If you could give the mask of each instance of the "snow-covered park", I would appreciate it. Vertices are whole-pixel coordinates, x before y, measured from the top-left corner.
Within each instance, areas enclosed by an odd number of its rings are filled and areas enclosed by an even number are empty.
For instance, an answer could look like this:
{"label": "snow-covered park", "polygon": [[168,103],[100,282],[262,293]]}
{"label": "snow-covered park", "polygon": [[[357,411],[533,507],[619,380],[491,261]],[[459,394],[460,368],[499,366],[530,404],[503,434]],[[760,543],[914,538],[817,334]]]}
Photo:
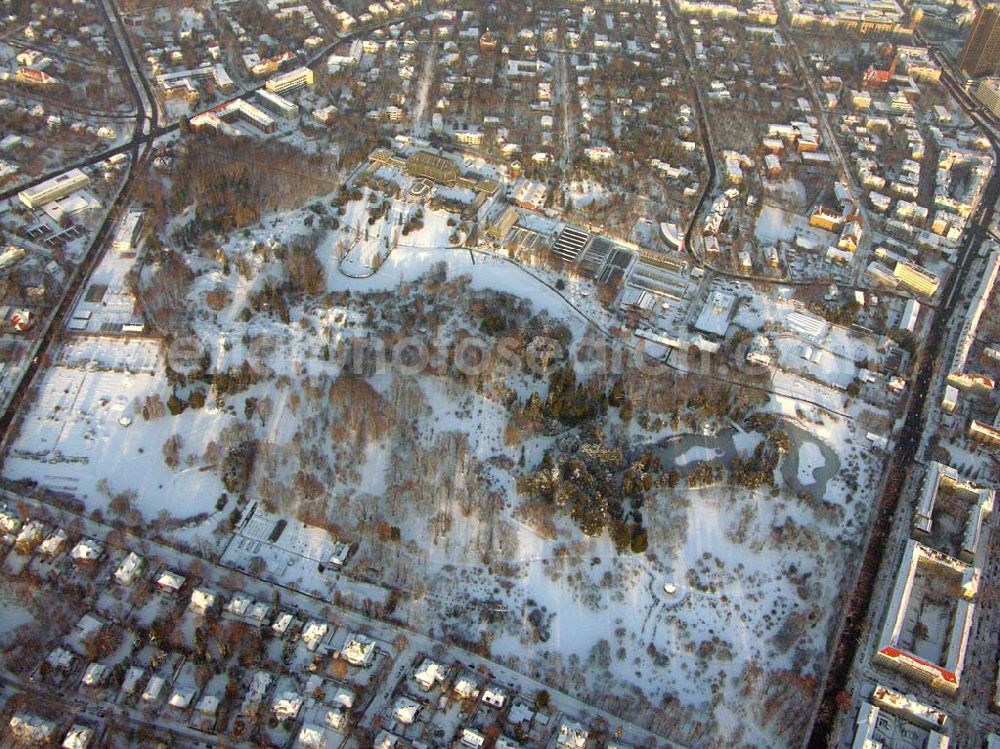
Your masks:
{"label": "snow-covered park", "polygon": [[[446,367],[406,374],[344,358],[342,351],[360,341],[395,341],[406,333],[446,349],[474,331],[496,325],[514,335],[563,335],[576,344],[596,332],[576,307],[590,303],[498,257],[446,247],[447,214],[428,211],[424,225],[385,256],[377,273],[342,274],[337,250],[344,230],[320,232],[314,238],[323,286],[280,314],[260,301],[284,275],[280,251],[310,229],[307,211],[266,217],[260,225],[226,240],[215,257],[187,256],[193,278],[186,292],[191,345],[207,357],[214,377],[178,378],[174,350],[146,339],[116,342],[74,337],[46,378],[5,464],[5,476],[73,495],[113,520],[161,521],[166,535],[225,555],[227,562],[312,593],[376,598],[384,583],[402,594],[396,614],[412,627],[487,650],[493,658],[687,744],[704,738],[763,746],[788,735],[814,702],[842,579],[849,573],[867,518],[866,477],[879,468],[854,421],[790,397],[756,397],[760,412],[780,415],[794,445],[762,488],[744,489],[725,478],[733,459],[750,460],[764,436],[724,422],[717,437],[703,435],[693,408],[672,415],[635,395],[643,416],[626,423],[615,408],[594,431],[551,426],[517,438],[511,431],[511,404],[545,396],[548,377],[527,372],[459,378]],[[620,444],[628,455],[655,444],[664,460],[638,508],[649,536],[646,553],[619,552],[606,534],[586,537],[566,514],[554,513],[544,524],[528,510],[517,481],[552,453],[585,439]],[[336,541],[352,543],[352,559],[342,571],[322,564]],[[750,306],[741,312],[748,327],[766,311]],[[687,479],[709,465],[711,478],[696,486]],[[840,346],[840,332],[826,328],[825,346]],[[281,516],[289,518],[288,530],[269,540]],[[680,483],[670,486],[665,476],[678,470]]]}

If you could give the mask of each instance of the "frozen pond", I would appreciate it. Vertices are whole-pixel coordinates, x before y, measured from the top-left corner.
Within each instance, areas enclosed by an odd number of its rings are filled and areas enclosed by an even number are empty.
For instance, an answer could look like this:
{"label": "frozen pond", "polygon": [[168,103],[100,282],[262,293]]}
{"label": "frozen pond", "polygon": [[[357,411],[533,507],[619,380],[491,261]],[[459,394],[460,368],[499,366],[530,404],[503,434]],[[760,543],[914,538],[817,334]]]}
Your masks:
{"label": "frozen pond", "polygon": [[822,469],[826,462],[820,447],[814,442],[803,442],[798,449],[798,463],[797,479],[802,485],[807,485],[814,482],[815,472]]}
{"label": "frozen pond", "polygon": [[[837,474],[840,468],[840,460],[830,446],[798,425],[784,421],[781,427],[788,435],[792,445],[791,453],[784,456],[780,463],[779,469],[786,486],[797,494],[808,494],[818,501],[824,498],[828,482]],[[686,434],[670,437],[655,446],[665,469],[676,468],[683,478],[701,463],[708,461],[716,461],[728,466],[738,451],[735,440],[740,433],[734,427],[718,431],[717,435]]]}
{"label": "frozen pond", "polygon": [[722,458],[725,453],[722,449],[705,447],[700,446],[696,446],[689,449],[674,460],[674,464],[679,467],[694,463],[709,461],[714,461]]}

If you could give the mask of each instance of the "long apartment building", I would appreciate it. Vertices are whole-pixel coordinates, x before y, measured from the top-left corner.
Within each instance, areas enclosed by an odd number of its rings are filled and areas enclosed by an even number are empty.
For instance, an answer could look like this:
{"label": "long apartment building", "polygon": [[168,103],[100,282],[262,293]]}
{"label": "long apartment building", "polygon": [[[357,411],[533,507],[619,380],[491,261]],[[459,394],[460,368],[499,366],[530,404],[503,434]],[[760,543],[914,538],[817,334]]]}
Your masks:
{"label": "long apartment building", "polygon": [[134,243],[140,227],[143,215],[140,211],[130,211],[120,222],[117,229],[112,243],[113,249],[121,252],[125,252],[134,249]]}
{"label": "long apartment building", "polygon": [[222,91],[231,91],[235,85],[231,77],[222,64],[205,63],[195,68],[160,74],[156,76],[156,81],[165,91],[169,91],[185,80],[197,80],[211,78]]}
{"label": "long apartment building", "polygon": [[286,119],[293,119],[299,116],[299,106],[280,95],[267,90],[257,90],[255,95],[259,103],[266,109]]}
{"label": "long apartment building", "polygon": [[301,67],[273,77],[266,82],[265,87],[268,91],[278,94],[282,94],[293,91],[308,85],[312,85],[314,80],[313,71],[307,67]]}
{"label": "long apartment building", "polygon": [[22,191],[17,195],[21,201],[27,208],[34,210],[53,201],[67,196],[89,184],[90,178],[79,169],[73,169],[35,186]]}
{"label": "long apartment building", "polygon": [[[900,671],[936,690],[954,694],[959,686],[975,606],[973,602],[978,590],[979,576],[978,569],[910,539],[898,573],[875,657],[875,662]],[[924,624],[922,633],[917,623]]]}
{"label": "long apartment building", "polygon": [[265,133],[275,132],[276,126],[274,119],[269,115],[249,102],[242,99],[237,99],[215,109],[197,115],[191,119],[191,126],[196,131],[204,127],[209,127],[219,132],[232,137],[237,137],[241,136],[241,131],[229,124],[234,118],[249,123]]}
{"label": "long apartment building", "polygon": [[900,260],[896,262],[892,275],[903,285],[913,292],[924,295],[929,298],[935,295],[940,285],[940,280],[935,274],[913,262]]}
{"label": "long apartment building", "polygon": [[949,382],[956,376],[965,372],[967,362],[974,343],[980,321],[988,306],[994,286],[1000,270],[1000,250],[994,250],[990,256],[974,296],[968,307],[959,339],[949,372]]}
{"label": "long apartment building", "polygon": [[996,78],[988,78],[980,80],[976,85],[975,90],[975,94],[979,101],[995,116],[1000,117],[1000,77]]}
{"label": "long apartment building", "polygon": [[973,563],[980,548],[983,526],[988,516],[992,513],[995,499],[995,490],[960,478],[958,470],[935,461],[931,461],[924,479],[914,515],[913,527],[915,536],[922,539],[929,539],[935,531],[935,519],[939,511],[938,505],[943,501],[950,509],[945,509],[943,514],[958,513],[958,520],[964,524],[959,556],[963,562]]}

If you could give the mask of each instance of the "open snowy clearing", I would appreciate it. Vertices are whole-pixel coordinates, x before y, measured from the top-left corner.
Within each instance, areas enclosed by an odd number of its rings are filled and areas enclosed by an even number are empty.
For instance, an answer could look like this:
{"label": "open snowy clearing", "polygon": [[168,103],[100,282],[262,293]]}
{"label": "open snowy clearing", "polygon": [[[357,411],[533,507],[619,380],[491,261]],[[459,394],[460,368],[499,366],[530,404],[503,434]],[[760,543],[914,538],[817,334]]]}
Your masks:
{"label": "open snowy clearing", "polygon": [[165,511],[178,518],[210,511],[222,489],[217,476],[194,463],[176,471],[165,466],[159,447],[173,434],[182,434],[187,445],[197,450],[217,434],[217,416],[204,412],[188,412],[175,418],[144,422],[135,405],[149,395],[167,391],[162,375],[80,370],[59,366],[47,372],[40,395],[24,423],[4,468],[8,479],[31,479],[48,488],[73,494],[92,507],[106,509],[110,498],[97,487],[104,478],[113,492],[134,491],[139,495],[136,505],[149,520]]}
{"label": "open snowy clearing", "polygon": [[801,484],[810,484],[814,482],[814,473],[823,467],[826,463],[821,450],[815,443],[809,442],[805,442],[799,448],[799,456],[798,479]]}

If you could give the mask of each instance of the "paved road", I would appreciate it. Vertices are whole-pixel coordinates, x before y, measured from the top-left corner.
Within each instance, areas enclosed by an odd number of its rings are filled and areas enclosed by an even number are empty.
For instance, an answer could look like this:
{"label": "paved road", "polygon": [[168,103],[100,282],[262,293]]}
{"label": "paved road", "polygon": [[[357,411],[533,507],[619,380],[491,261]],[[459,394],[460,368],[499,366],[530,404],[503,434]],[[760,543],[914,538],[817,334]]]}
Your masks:
{"label": "paved road", "polygon": [[692,212],[685,232],[682,246],[693,255],[691,241],[694,229],[706,205],[709,196],[715,193],[717,182],[717,168],[714,156],[710,130],[707,123],[704,106],[687,45],[679,31],[686,26],[677,13],[671,0],[664,0],[663,5],[671,16],[673,27],[677,30],[684,74],[693,94],[694,107],[708,171],[708,177],[698,201]]}

